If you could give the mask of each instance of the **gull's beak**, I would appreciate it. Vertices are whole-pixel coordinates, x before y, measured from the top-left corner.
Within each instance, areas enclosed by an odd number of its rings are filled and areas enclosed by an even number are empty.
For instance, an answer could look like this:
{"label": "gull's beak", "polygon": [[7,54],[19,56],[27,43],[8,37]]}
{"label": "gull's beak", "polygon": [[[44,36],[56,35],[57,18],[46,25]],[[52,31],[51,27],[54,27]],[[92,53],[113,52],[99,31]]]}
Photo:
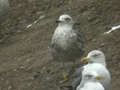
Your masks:
{"label": "gull's beak", "polygon": [[56,20],[56,23],[60,23],[61,21],[60,20]]}
{"label": "gull's beak", "polygon": [[102,80],[104,78],[101,76],[96,76],[95,79],[98,80]]}
{"label": "gull's beak", "polygon": [[85,57],[84,56],[81,60],[81,62],[86,63],[88,62],[89,58]]}

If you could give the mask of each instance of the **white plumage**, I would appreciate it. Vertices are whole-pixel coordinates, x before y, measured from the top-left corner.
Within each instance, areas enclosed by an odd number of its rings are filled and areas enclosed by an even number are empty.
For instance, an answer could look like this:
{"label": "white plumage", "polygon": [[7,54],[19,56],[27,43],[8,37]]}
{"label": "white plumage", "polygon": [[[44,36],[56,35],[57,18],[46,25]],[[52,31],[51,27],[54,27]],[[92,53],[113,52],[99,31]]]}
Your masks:
{"label": "white plumage", "polygon": [[84,87],[79,89],[79,88],[76,90],[105,90],[101,83],[97,82],[87,82],[89,83],[85,83]]}
{"label": "white plumage", "polygon": [[[94,72],[103,77],[103,79],[98,81],[100,82],[98,83],[101,83],[105,89],[106,90],[108,90],[110,87],[111,81],[111,77],[109,71],[106,66],[105,56],[103,52],[98,50],[94,50],[90,52],[89,52],[87,56],[87,57],[82,58],[81,61],[84,62],[88,62],[88,64],[87,64],[82,67],[78,68],[74,74],[74,78],[72,86],[73,88],[73,90],[77,90],[75,89],[79,86],[80,87],[83,85],[84,79],[83,77],[88,73]],[[89,84],[86,85],[89,86]]]}
{"label": "white plumage", "polygon": [[105,57],[104,53],[102,51],[96,50],[94,50],[89,53],[88,54],[87,58],[83,58],[82,61],[88,61],[88,64],[84,66],[83,67],[82,75],[84,76],[84,74],[94,71],[95,72],[99,75],[103,77],[102,81],[101,79],[100,82],[104,87],[106,90],[108,90],[110,86],[111,81],[111,77],[109,72],[106,66]]}
{"label": "white plumage", "polygon": [[110,86],[111,79],[110,74],[106,67],[101,64],[95,63],[91,64],[88,64],[84,66],[84,69],[82,73],[83,75],[89,72],[95,71],[93,72],[95,72],[99,75],[103,77],[102,81],[101,79],[100,82],[104,87],[106,90],[108,90]]}
{"label": "white plumage", "polygon": [[90,72],[86,72],[83,76],[82,74],[82,81],[80,85],[78,86],[76,90],[105,90],[103,86],[100,82],[100,80],[101,80],[104,78],[95,72],[93,71]]}

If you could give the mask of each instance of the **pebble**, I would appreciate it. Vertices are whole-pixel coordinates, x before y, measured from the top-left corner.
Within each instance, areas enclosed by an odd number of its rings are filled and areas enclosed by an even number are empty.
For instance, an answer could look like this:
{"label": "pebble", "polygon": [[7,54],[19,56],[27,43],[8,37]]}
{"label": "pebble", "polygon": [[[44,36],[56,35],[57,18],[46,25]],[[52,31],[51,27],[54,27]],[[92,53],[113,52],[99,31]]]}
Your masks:
{"label": "pebble", "polygon": [[9,87],[8,85],[8,90],[12,89],[12,88],[11,84]]}
{"label": "pebble", "polygon": [[99,45],[102,47],[104,47],[106,45],[103,43]]}
{"label": "pebble", "polygon": [[92,39],[92,42],[96,42],[97,40],[96,39]]}

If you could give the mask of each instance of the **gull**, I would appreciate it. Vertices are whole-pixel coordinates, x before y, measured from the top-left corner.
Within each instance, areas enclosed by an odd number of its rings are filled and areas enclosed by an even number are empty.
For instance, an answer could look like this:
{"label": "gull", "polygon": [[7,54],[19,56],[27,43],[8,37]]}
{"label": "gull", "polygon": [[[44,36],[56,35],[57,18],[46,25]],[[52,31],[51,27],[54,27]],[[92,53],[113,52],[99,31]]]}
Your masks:
{"label": "gull", "polygon": [[[74,21],[73,21],[71,16],[67,14],[62,14],[64,15],[61,15],[57,21],[58,25],[56,28],[52,37],[51,44],[51,50],[53,58],[53,60],[59,61],[62,62],[62,68],[64,65],[63,66],[64,62],[71,61],[75,62],[75,60],[79,58],[83,55],[84,51],[83,49],[84,45],[84,43],[83,36],[82,38],[80,31],[79,33],[75,27],[75,25]],[[64,74],[66,73],[62,73]],[[65,76],[67,75],[63,75]]]}
{"label": "gull", "polygon": [[87,57],[82,58],[81,60],[82,62],[86,62],[89,63],[85,65],[76,69],[76,71],[74,72],[72,84],[71,86],[63,86],[70,89],[68,90],[76,90],[78,86],[82,86],[83,76],[90,72],[94,72],[99,75],[103,77],[104,77],[101,81],[100,79],[100,83],[104,86],[105,90],[108,90],[110,86],[111,82],[111,77],[109,71],[108,71],[105,59],[105,56],[103,52],[99,50],[94,50],[90,52],[89,52],[87,56]]}
{"label": "gull", "polygon": [[106,65],[105,56],[103,52],[99,50],[94,50],[90,52],[89,52],[87,56],[87,57],[82,58],[81,60],[82,62],[86,62],[86,61],[89,63],[84,66],[83,65],[83,69],[82,74],[84,74],[90,71],[94,71],[95,72],[105,78],[101,81],[100,82],[104,87],[106,90],[108,90],[110,86],[111,82],[111,78],[109,70],[108,70]]}
{"label": "gull", "polygon": [[68,90],[105,90],[104,87],[100,82],[100,80],[104,80],[102,79],[106,78],[100,75],[94,71],[88,71],[90,72],[82,73],[82,79],[81,83],[80,83],[76,85],[76,89],[74,86],[64,86],[61,88],[65,87],[63,88],[68,88]]}
{"label": "gull", "polygon": [[105,56],[103,52],[99,50],[92,50],[92,51],[88,53],[87,57],[84,57],[80,60],[83,62],[88,62],[88,66],[90,64],[92,64],[96,63],[101,64],[105,66],[106,66],[106,60]]}
{"label": "gull", "polygon": [[77,86],[76,90],[105,90],[103,86],[100,82],[100,80],[103,80],[105,78],[101,76],[97,73],[93,71],[89,71],[91,72],[88,72],[84,74],[82,74],[82,79],[81,84]]}

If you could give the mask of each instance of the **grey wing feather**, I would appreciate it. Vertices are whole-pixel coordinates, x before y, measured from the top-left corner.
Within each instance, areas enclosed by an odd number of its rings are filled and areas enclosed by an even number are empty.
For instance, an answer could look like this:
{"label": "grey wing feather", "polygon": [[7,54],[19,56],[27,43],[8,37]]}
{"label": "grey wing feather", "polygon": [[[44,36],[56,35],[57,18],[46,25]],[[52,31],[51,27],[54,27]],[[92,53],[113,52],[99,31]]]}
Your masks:
{"label": "grey wing feather", "polygon": [[56,56],[56,52],[57,54],[56,49],[56,45],[52,39],[52,41],[50,45],[51,50],[53,58],[53,60]]}
{"label": "grey wing feather", "polygon": [[73,79],[72,86],[71,85],[69,86],[62,86],[62,88],[68,88],[68,90],[76,90],[77,86],[80,84],[82,77],[82,75],[83,67],[80,67],[79,69],[78,67],[73,75]]}
{"label": "grey wing feather", "polygon": [[[78,68],[77,68],[74,74],[73,75],[73,80],[72,84],[73,90],[76,90],[77,86],[80,84],[82,77],[82,72],[84,68],[82,66]],[[73,28],[78,37],[77,38],[77,44],[81,50],[81,56],[84,52],[84,49],[83,51],[84,45],[84,41],[85,41],[83,37],[84,36],[82,32],[78,31],[77,26],[78,25],[74,24]]]}
{"label": "grey wing feather", "polygon": [[85,43],[84,35],[78,28],[77,26],[79,25],[74,24],[73,27],[74,31],[77,35],[77,47],[82,51],[78,54],[82,56],[84,53],[84,41]]}
{"label": "grey wing feather", "polygon": [[84,41],[85,41],[83,37],[84,36],[82,32],[78,29],[78,25],[74,24],[73,27],[74,30],[78,37],[77,38],[78,42],[82,43],[82,49],[84,45]]}
{"label": "grey wing feather", "polygon": [[76,90],[77,86],[80,84],[82,77],[82,75],[83,67],[81,67],[77,69],[76,70],[73,76],[73,83],[72,84],[73,90]]}

